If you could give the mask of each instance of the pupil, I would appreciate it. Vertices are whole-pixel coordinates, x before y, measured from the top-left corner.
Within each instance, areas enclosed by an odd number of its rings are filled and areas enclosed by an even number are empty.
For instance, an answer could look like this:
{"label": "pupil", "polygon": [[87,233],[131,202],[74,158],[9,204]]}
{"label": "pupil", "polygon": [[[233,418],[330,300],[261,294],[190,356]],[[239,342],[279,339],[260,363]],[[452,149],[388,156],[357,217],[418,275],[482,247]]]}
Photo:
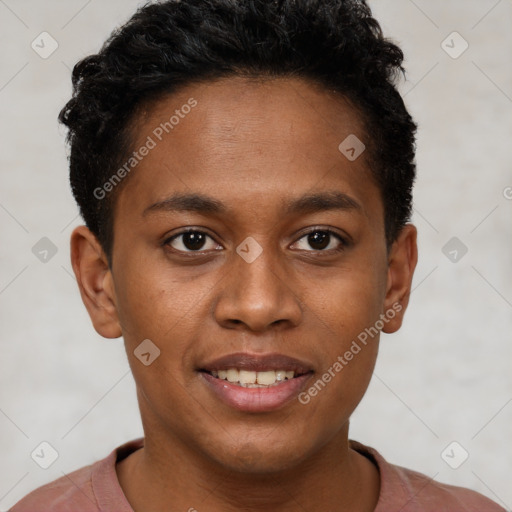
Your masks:
{"label": "pupil", "polygon": [[[318,231],[318,232],[311,233],[308,237],[308,242],[313,248],[318,249],[322,249],[328,246],[329,242],[330,235],[327,233]],[[315,243],[317,245],[315,248]]]}
{"label": "pupil", "polygon": [[183,234],[183,243],[187,249],[192,250],[197,250],[201,249],[204,244],[205,239],[204,234],[197,232],[191,232]]}

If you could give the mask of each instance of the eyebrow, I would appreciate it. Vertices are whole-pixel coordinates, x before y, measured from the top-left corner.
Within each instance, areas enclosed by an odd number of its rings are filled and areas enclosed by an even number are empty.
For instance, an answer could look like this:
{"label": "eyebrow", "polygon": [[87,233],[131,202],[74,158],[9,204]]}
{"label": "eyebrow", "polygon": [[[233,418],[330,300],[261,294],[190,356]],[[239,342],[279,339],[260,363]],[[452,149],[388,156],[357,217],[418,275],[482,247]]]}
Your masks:
{"label": "eyebrow", "polygon": [[[284,213],[287,215],[312,213],[320,211],[335,210],[354,210],[362,212],[363,208],[355,199],[344,193],[336,191],[329,191],[331,192],[312,193],[293,199],[284,202]],[[212,197],[197,193],[183,194],[179,192],[169,197],[153,204],[148,207],[143,211],[142,216],[146,215],[153,212],[194,212],[202,214],[226,214],[228,210],[227,206],[220,201]]]}

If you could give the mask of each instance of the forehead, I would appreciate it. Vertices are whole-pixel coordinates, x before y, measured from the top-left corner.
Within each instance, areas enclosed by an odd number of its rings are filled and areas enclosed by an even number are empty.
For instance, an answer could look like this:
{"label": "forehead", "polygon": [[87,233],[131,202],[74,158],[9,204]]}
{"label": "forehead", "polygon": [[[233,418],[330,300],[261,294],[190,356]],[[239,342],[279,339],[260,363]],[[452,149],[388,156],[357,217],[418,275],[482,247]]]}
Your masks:
{"label": "forehead", "polygon": [[[255,78],[231,77],[204,83],[191,84],[148,105],[133,123],[133,137],[137,143],[143,142],[146,135],[151,135],[159,142],[166,137],[168,144],[173,143],[167,135],[173,135],[176,141],[188,137],[198,129],[209,138],[193,140],[195,145],[203,145],[223,143],[223,154],[230,149],[229,144],[235,143],[238,151],[241,143],[252,147],[254,142],[277,147],[287,142],[307,144],[307,148],[331,145],[336,150],[340,142],[351,133],[363,137],[363,126],[359,114],[346,98],[336,91],[331,91],[313,82],[295,78]],[[215,155],[214,147],[210,147],[210,154]]]}
{"label": "forehead", "polygon": [[362,122],[357,112],[343,96],[303,80],[284,78],[267,80],[236,77],[190,85],[155,102],[139,114],[132,127],[133,146],[135,151],[147,148],[129,177],[128,182],[119,195],[117,211],[129,209],[131,214],[142,214],[148,206],[175,193],[201,193],[216,197],[227,204],[243,206],[243,201],[260,202],[259,206],[269,206],[286,198],[318,189],[333,188],[354,196],[373,186],[365,153],[351,161],[339,148],[346,139],[364,141],[365,135]]}

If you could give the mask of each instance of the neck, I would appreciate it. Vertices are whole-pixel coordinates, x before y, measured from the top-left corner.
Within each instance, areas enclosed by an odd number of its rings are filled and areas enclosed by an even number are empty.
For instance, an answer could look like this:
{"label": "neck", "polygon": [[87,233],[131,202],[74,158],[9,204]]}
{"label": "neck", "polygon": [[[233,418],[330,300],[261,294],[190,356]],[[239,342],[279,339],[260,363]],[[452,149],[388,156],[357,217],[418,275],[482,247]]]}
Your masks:
{"label": "neck", "polygon": [[334,438],[311,456],[306,458],[299,464],[279,471],[256,473],[234,471],[208,458],[169,436],[168,432],[164,435],[145,436],[145,446],[118,464],[117,470],[120,483],[127,498],[135,512],[150,512],[169,509],[170,504],[175,510],[222,512],[231,512],[243,510],[256,512],[279,508],[280,512],[296,512],[297,508],[310,511],[333,510],[342,511],[357,510],[370,512],[374,510],[379,495],[379,477],[377,468],[366,458],[348,447],[348,423]]}

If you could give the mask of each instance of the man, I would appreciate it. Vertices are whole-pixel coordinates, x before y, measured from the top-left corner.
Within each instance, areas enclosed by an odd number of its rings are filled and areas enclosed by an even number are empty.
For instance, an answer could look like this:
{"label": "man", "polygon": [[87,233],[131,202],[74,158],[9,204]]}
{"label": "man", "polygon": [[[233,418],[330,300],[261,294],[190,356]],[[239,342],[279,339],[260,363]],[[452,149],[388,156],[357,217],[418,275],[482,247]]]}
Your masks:
{"label": "man", "polygon": [[75,229],[71,238],[72,263],[81,294],[96,331],[106,338],[123,337],[136,385],[145,437],[116,448],[109,457],[34,491],[11,509],[16,512],[34,511],[261,511],[497,511],[503,509],[473,491],[441,484],[423,475],[389,464],[373,449],[349,439],[349,418],[367,389],[377,356],[380,331],[391,333],[399,329],[408,303],[417,256],[416,229],[409,223],[414,175],[414,124],[394,84],[404,58],[399,48],[385,39],[365,2],[338,0],[176,0],[145,6],[110,38],[100,52],[79,62],[73,72],[74,95],[59,116],[69,129],[71,186],[86,224]]}

